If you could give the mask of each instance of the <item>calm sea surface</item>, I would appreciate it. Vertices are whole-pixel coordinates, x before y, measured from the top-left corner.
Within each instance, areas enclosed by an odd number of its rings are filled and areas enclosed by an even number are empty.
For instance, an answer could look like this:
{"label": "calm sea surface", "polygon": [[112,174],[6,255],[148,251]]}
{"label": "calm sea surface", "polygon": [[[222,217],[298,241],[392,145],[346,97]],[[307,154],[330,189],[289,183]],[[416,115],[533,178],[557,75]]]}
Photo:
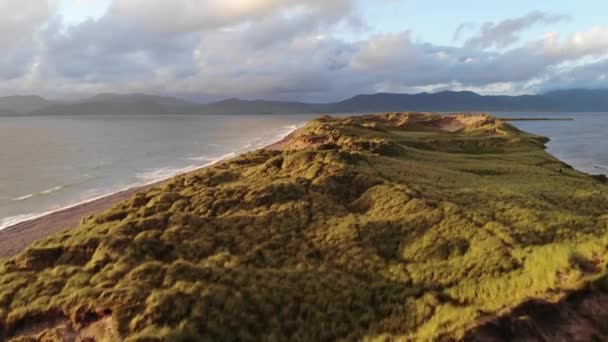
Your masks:
{"label": "calm sea surface", "polygon": [[501,117],[548,118],[573,118],[575,121],[515,121],[511,123],[525,131],[545,136],[551,139],[548,145],[548,152],[581,171],[593,174],[608,174],[608,134],[608,113],[549,113],[527,114],[515,113],[497,113],[493,115]]}
{"label": "calm sea surface", "polygon": [[[276,141],[315,116],[311,115],[244,115],[240,116],[118,116],[0,118],[0,229],[30,218],[134,186],[149,183],[200,167],[243,151],[255,149]],[[549,152],[580,170],[591,173],[608,173],[608,138],[604,135],[608,128],[608,114],[534,114],[500,113],[499,116],[518,117],[575,117],[576,121],[552,121],[514,122],[523,130],[550,137]]]}

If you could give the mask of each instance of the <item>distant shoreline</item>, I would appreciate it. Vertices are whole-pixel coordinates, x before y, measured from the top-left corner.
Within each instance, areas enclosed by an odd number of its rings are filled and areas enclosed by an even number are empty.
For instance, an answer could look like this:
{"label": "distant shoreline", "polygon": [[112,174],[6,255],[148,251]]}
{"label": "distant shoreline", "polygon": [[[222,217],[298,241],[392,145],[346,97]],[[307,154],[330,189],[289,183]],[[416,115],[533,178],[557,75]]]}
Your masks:
{"label": "distant shoreline", "polygon": [[505,121],[573,121],[576,119],[572,118],[498,118]]}

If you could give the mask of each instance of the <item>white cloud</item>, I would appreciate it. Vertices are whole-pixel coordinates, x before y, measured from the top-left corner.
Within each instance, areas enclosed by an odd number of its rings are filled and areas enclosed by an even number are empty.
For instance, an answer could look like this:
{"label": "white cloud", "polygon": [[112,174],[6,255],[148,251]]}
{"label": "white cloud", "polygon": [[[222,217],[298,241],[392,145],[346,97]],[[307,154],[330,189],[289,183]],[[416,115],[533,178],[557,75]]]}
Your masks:
{"label": "white cloud", "polygon": [[[440,46],[414,39],[411,30],[376,35],[354,42],[341,39],[337,33],[357,22],[356,0],[321,1],[261,0],[196,1],[192,0],[115,0],[110,11],[100,18],[67,25],[55,15],[55,4],[47,1],[4,0],[0,3],[2,23],[0,34],[7,48],[0,60],[0,93],[38,93],[61,96],[99,92],[152,92],[208,98],[237,97],[314,100],[319,101],[340,99],[354,94],[378,91],[473,90],[488,93],[518,93],[547,88],[547,83],[580,85],[587,79],[593,86],[607,85],[605,64],[595,63],[608,53],[608,28],[604,26],[593,27],[564,38],[550,33],[540,39],[508,47],[524,28],[557,19],[549,15],[534,12],[525,16],[488,25],[462,46]],[[484,49],[489,46],[501,49]]]}
{"label": "white cloud", "polygon": [[288,17],[296,17],[304,15],[313,15],[321,19],[326,18],[330,20],[335,17],[351,11],[353,2],[349,0],[309,0],[305,2],[297,0],[224,0],[220,1],[210,0],[115,0],[111,9],[112,14],[121,17],[125,17],[135,21],[147,29],[156,32],[168,32],[175,33],[182,32],[203,31],[236,25],[248,22],[256,22],[278,14]]}
{"label": "white cloud", "polygon": [[608,26],[596,26],[584,31],[576,32],[569,38],[562,42],[558,33],[547,33],[542,41],[542,48],[544,53],[548,55],[566,59],[570,59],[579,58],[587,56],[600,56],[608,53]]}
{"label": "white cloud", "polygon": [[412,48],[411,35],[410,31],[393,34],[383,34],[374,36],[367,40],[361,43],[358,53],[354,56],[350,63],[352,68],[356,70],[376,70],[389,67],[403,65],[407,63],[411,63],[414,58],[415,60],[414,52]]}

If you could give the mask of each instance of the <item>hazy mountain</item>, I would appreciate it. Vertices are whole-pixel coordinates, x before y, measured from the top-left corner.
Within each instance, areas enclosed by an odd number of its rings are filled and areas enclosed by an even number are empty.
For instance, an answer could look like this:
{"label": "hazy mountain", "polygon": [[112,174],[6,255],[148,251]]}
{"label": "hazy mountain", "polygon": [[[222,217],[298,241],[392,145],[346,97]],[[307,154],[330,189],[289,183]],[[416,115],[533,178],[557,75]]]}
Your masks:
{"label": "hazy mountain", "polygon": [[33,96],[0,98],[0,108],[8,112],[30,113],[34,115],[89,115],[104,114],[127,115],[161,115],[256,114],[331,113],[403,111],[533,111],[608,112],[608,90],[571,89],[554,91],[539,95],[505,96],[484,96],[471,92],[457,92],[449,91],[434,93],[404,94],[381,93],[366,95],[358,95],[340,102],[321,104],[259,100],[249,100],[231,99],[205,104],[198,104],[177,98],[142,94],[101,94],[72,103],[57,103]]}
{"label": "hazy mountain", "polygon": [[195,113],[206,114],[283,114],[306,113],[312,113],[320,111],[328,105],[311,104],[298,102],[282,102],[276,101],[254,100],[252,101],[236,99],[229,99],[221,101],[199,106],[196,109]]}
{"label": "hazy mountain", "polygon": [[583,89],[572,89],[568,90],[562,90],[550,92],[542,97],[550,103],[564,111],[577,111],[581,108],[585,108],[585,111],[608,111],[608,89],[599,89],[595,90]]}
{"label": "hazy mountain", "polygon": [[231,99],[205,104],[197,104],[176,98],[136,94],[123,95],[113,94],[101,94],[74,103],[54,105],[32,113],[36,115],[102,115],[106,114],[127,115],[169,115],[173,114],[184,115],[239,114],[274,114],[313,113],[319,111],[320,107],[328,106],[293,102],[283,102],[259,100],[251,101],[236,99]]}
{"label": "hazy mountain", "polygon": [[80,103],[103,102],[122,104],[151,103],[155,103],[159,105],[168,107],[175,106],[186,106],[186,107],[195,105],[194,103],[184,100],[167,96],[159,96],[143,94],[139,93],[129,94],[102,93],[86,99],[79,101]]}
{"label": "hazy mountain", "polygon": [[0,113],[5,115],[11,113],[14,115],[19,114],[25,114],[40,110],[55,104],[55,102],[48,100],[38,96],[8,96],[6,97],[0,97]]}
{"label": "hazy mountain", "polygon": [[575,89],[556,91],[538,95],[506,96],[484,96],[471,92],[457,92],[449,91],[436,93],[404,94],[394,94],[382,93],[371,95],[359,95],[347,100],[331,105],[329,111],[340,112],[352,112],[409,111],[551,111],[576,111],[583,112],[608,111],[608,90],[597,90]]}
{"label": "hazy mountain", "polygon": [[[570,109],[563,109],[550,98],[544,95],[500,96],[484,96],[468,91],[460,92],[447,91],[438,93],[398,94],[382,93],[370,95],[358,95],[350,99],[330,105],[330,112],[370,112],[393,111],[558,111]],[[581,103],[578,111],[587,111],[590,107]],[[603,108],[608,111],[608,105]]]}
{"label": "hazy mountain", "polygon": [[3,108],[0,108],[0,116],[16,116],[23,115]]}
{"label": "hazy mountain", "polygon": [[193,103],[179,99],[170,97],[156,96],[141,94],[129,94],[125,95],[117,94],[101,94],[73,103],[60,104],[48,107],[32,113],[38,115],[104,115],[108,114],[119,115],[151,115],[174,114],[190,114],[197,106]]}

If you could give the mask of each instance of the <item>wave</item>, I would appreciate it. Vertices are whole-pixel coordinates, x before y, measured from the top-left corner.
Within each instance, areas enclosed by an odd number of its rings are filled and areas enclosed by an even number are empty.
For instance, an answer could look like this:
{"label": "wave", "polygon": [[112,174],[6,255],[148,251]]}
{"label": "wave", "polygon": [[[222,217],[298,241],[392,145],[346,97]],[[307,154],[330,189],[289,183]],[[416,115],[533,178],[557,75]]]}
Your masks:
{"label": "wave", "polygon": [[215,158],[210,158],[205,156],[189,158],[190,160],[197,161],[205,161],[205,163],[199,164],[193,164],[177,168],[166,167],[147,170],[136,174],[136,178],[145,183],[138,185],[144,185],[168,179],[177,175],[193,171],[200,168],[210,166],[226,159],[236,156],[237,152],[232,152]]}
{"label": "wave", "polygon": [[28,214],[12,216],[12,217],[3,218],[0,222],[0,230],[7,228],[20,223],[23,222],[35,219],[51,213],[52,212],[47,212],[49,213]]}
{"label": "wave", "polygon": [[38,196],[43,195],[47,195],[57,191],[61,190],[65,187],[63,186],[56,186],[36,193],[32,193],[11,199],[13,201],[22,201]]}
{"label": "wave", "polygon": [[58,187],[54,187],[40,192],[40,194],[49,194],[53,192],[58,191],[64,188],[62,187],[64,186],[56,186]]}
{"label": "wave", "polygon": [[249,142],[237,151],[232,152],[216,157],[211,157],[206,155],[188,158],[189,161],[201,162],[180,167],[166,167],[146,170],[136,174],[136,178],[144,183],[138,186],[145,185],[165,180],[177,175],[193,171],[200,168],[210,166],[219,162],[235,156],[239,153],[262,147],[281,140],[303,125],[304,123],[287,125],[280,128],[277,134],[273,134],[271,138],[260,137]]}
{"label": "wave", "polygon": [[[99,189],[91,189],[85,192],[95,197],[80,201],[71,204],[60,208],[43,212],[34,213],[12,216],[0,219],[0,231],[23,222],[37,219],[45,216],[54,213],[92,202],[108,196],[128,190],[132,188],[151,184],[168,179],[182,173],[186,173],[204,167],[209,166],[231,157],[235,156],[238,152],[232,152],[213,159],[205,158],[208,162],[204,164],[191,165],[181,168],[162,168],[139,173],[135,176],[139,179],[139,182],[134,183],[116,190],[104,193]],[[25,196],[21,196],[21,201],[35,196],[35,194],[30,194]],[[45,191],[51,190],[56,191],[63,187],[56,187]]]}
{"label": "wave", "polygon": [[[43,217],[47,215],[69,209],[77,206],[95,201],[100,199],[132,188],[130,185],[129,187],[116,191],[110,192],[90,198],[56,209],[50,210],[43,212],[34,213],[18,215],[7,217],[0,220],[0,231],[20,223],[25,222]],[[95,189],[90,191],[96,191]]]}
{"label": "wave", "polygon": [[34,194],[29,194],[22,196],[11,199],[14,201],[22,201],[27,199],[32,198],[36,195]]}
{"label": "wave", "polygon": [[284,126],[284,128],[281,134],[282,134],[281,138],[284,138],[291,133],[296,130],[304,124],[302,123],[298,124],[296,124]]}
{"label": "wave", "polygon": [[[183,167],[175,168],[167,167],[148,170],[136,174],[137,182],[117,190],[107,192],[103,194],[97,189],[87,191],[90,195],[97,194],[97,196],[84,200],[56,209],[43,212],[26,214],[13,216],[0,219],[0,231],[20,223],[32,220],[57,212],[61,211],[94,201],[135,187],[148,185],[171,178],[177,175],[189,172],[218,163],[222,161],[235,156],[239,153],[245,152],[254,148],[259,148],[280,140],[284,138],[303,124],[302,124],[290,125],[282,127],[272,138],[266,139],[262,139],[257,143],[245,148],[216,157],[203,156],[190,158],[190,160],[200,162]],[[66,186],[58,186],[39,192],[38,194],[47,194],[63,189]],[[22,196],[20,200],[24,200],[36,196],[37,194],[30,194]]]}
{"label": "wave", "polygon": [[200,156],[196,157],[190,157],[189,160],[194,161],[200,161],[198,162],[205,161],[209,162],[213,161],[214,158],[212,158],[208,156]]}

